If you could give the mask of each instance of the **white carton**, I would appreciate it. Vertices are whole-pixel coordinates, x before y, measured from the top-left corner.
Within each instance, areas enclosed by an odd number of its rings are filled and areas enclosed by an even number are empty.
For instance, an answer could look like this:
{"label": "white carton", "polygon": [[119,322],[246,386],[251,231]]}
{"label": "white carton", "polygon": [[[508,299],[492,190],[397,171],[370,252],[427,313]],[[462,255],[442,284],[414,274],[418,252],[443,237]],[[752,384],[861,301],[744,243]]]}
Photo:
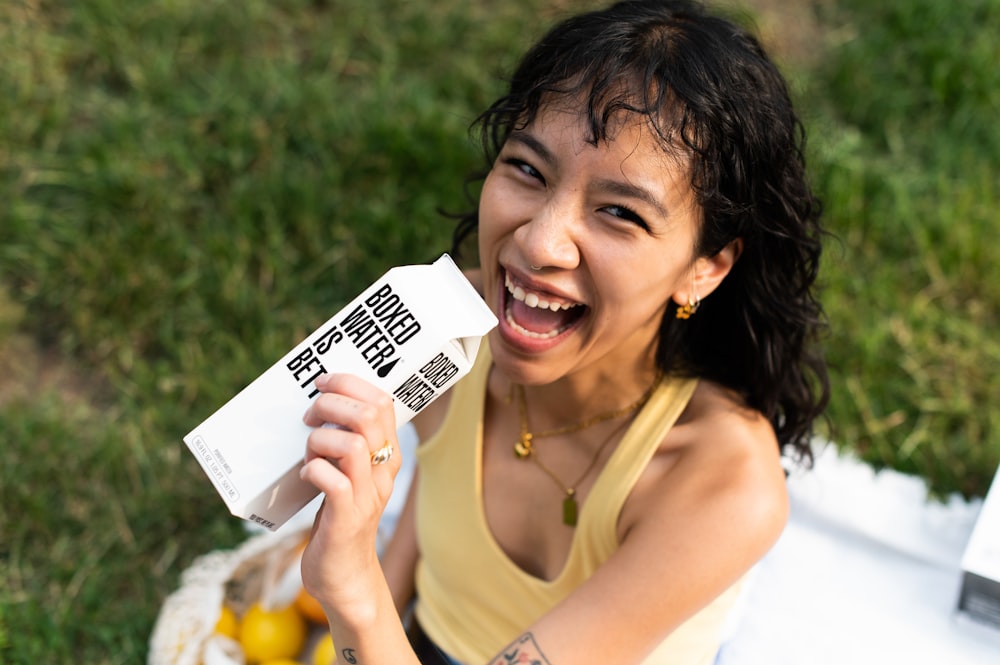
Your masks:
{"label": "white carton", "polygon": [[959,610],[970,618],[1000,629],[1000,470],[987,494],[962,559],[962,582],[959,600]]}
{"label": "white carton", "polygon": [[319,494],[313,486],[299,478],[309,429],[301,419],[318,392],[313,381],[324,372],[355,373],[393,396],[397,427],[402,425],[467,374],[475,360],[483,336],[498,323],[494,315],[447,254],[430,264],[394,267],[192,431],[183,438],[233,515],[276,530]]}

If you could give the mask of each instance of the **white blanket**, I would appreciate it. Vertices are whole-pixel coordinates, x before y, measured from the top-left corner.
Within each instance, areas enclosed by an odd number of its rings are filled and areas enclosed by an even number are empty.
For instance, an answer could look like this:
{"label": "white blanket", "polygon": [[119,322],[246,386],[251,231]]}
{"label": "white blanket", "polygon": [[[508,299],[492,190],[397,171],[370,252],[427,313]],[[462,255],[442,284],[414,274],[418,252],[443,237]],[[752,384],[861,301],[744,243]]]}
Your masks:
{"label": "white blanket", "polygon": [[776,546],[757,566],[719,658],[719,665],[897,665],[1000,665],[1000,631],[973,622],[956,611],[961,579],[960,560],[981,506],[981,501],[966,502],[956,497],[945,503],[928,500],[923,481],[891,471],[875,473],[867,465],[840,455],[829,445],[818,456],[813,470],[793,473],[788,481],[792,508],[789,524]]}

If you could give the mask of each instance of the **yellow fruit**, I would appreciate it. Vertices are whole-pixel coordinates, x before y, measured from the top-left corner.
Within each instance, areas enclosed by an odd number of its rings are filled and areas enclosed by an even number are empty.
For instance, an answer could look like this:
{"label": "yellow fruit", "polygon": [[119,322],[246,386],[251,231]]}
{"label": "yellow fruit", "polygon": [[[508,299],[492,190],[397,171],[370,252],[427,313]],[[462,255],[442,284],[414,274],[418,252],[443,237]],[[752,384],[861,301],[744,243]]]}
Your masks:
{"label": "yellow fruit", "polygon": [[314,623],[323,625],[327,625],[328,621],[324,611],[320,603],[303,588],[298,593],[294,601],[295,606],[305,618]]}
{"label": "yellow fruit", "polygon": [[270,660],[261,663],[260,665],[303,665],[300,661],[284,658],[280,658],[282,659]]}
{"label": "yellow fruit", "polygon": [[233,639],[237,639],[239,628],[239,621],[233,610],[227,606],[223,604],[219,618],[214,628],[215,633],[224,635]]}
{"label": "yellow fruit", "polygon": [[270,660],[291,659],[298,655],[305,643],[307,635],[307,623],[293,605],[277,610],[266,610],[258,603],[251,606],[244,616],[240,626],[238,639],[249,663],[263,663]]}
{"label": "yellow fruit", "polygon": [[330,633],[325,633],[317,643],[312,655],[312,665],[333,665],[335,657],[335,647]]}

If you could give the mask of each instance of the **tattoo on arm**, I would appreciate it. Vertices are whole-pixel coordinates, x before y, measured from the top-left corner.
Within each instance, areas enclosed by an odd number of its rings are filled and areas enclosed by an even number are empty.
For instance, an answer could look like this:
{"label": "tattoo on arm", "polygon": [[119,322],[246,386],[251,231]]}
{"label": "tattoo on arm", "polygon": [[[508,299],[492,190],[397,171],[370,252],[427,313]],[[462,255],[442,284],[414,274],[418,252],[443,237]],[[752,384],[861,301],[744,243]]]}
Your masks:
{"label": "tattoo on arm", "polygon": [[509,645],[497,656],[491,661],[490,665],[551,665],[549,661],[539,647],[532,633],[526,632]]}
{"label": "tattoo on arm", "polygon": [[341,651],[346,664],[356,665],[358,663],[357,659],[355,655],[355,650],[351,648],[346,648]]}

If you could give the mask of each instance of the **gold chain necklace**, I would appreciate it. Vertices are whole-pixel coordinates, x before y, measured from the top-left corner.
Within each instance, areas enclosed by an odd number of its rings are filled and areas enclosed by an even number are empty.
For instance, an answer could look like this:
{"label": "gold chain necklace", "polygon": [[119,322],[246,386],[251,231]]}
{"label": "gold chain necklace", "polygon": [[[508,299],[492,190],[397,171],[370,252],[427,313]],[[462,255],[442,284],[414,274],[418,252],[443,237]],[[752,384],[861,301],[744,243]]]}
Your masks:
{"label": "gold chain necklace", "polygon": [[519,459],[529,459],[537,465],[558,485],[565,495],[563,502],[563,523],[574,528],[577,522],[578,508],[575,489],[589,474],[596,465],[603,451],[627,423],[622,423],[601,443],[588,466],[576,481],[568,486],[546,465],[538,457],[533,446],[534,440],[561,434],[574,433],[606,421],[621,417],[639,409],[644,405],[660,382],[662,374],[658,372],[652,384],[637,401],[625,407],[604,413],[574,424],[534,433],[530,432],[528,428],[526,400],[523,387],[519,384],[515,386],[517,392],[520,421],[520,435],[513,448],[515,456]]}

